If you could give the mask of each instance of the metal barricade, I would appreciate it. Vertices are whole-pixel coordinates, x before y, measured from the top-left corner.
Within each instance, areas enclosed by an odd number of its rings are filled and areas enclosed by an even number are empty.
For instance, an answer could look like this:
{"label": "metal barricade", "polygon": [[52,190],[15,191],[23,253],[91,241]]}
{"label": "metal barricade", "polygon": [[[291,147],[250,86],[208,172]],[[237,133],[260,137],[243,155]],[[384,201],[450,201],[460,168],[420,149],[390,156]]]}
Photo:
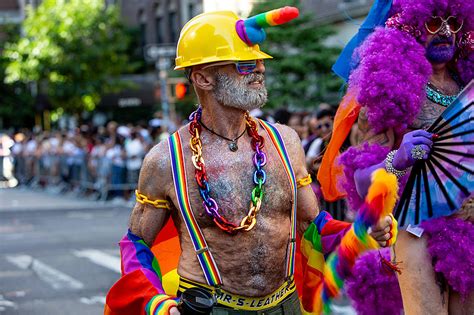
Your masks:
{"label": "metal barricade", "polygon": [[[14,166],[14,175],[17,180],[19,185],[24,185],[36,189],[45,189],[55,193],[63,193],[69,191],[82,196],[89,196],[95,199],[104,201],[110,198],[112,192],[130,192],[130,196],[133,197],[132,191],[137,188],[137,182],[128,182],[126,174],[124,177],[124,181],[112,183],[113,166],[110,160],[105,157],[98,158],[95,162],[94,168],[91,167],[90,162],[91,157],[86,153],[81,156],[71,160],[71,156],[59,155],[49,155],[45,154],[38,157],[34,156],[25,156],[19,155],[14,157],[13,168]],[[124,174],[128,171],[124,168]]]}

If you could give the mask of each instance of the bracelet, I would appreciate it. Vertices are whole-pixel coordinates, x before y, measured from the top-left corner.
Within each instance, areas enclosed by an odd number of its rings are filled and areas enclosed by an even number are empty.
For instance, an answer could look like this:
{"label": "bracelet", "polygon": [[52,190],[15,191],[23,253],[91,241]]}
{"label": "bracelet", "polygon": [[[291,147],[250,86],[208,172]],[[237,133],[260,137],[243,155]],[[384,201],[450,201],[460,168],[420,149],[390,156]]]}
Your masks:
{"label": "bracelet", "polygon": [[136,190],[135,189],[136,201],[142,204],[149,204],[159,209],[171,209],[171,208],[168,201],[166,200],[161,200],[159,199],[155,200],[151,200],[145,195],[138,192],[140,191]]}
{"label": "bracelet", "polygon": [[308,185],[312,183],[312,179],[310,174],[309,174],[305,177],[297,180],[297,188],[300,188]]}
{"label": "bracelet", "polygon": [[393,165],[393,160],[397,150],[394,150],[389,152],[385,160],[385,167],[387,171],[395,175],[398,179],[402,177],[407,174],[408,169],[401,170],[397,170]]}
{"label": "bracelet", "polygon": [[147,304],[145,308],[146,313],[144,314],[151,315],[160,315],[169,314],[169,311],[171,307],[177,307],[178,304],[177,299],[164,294],[159,294],[152,297],[152,298]]}

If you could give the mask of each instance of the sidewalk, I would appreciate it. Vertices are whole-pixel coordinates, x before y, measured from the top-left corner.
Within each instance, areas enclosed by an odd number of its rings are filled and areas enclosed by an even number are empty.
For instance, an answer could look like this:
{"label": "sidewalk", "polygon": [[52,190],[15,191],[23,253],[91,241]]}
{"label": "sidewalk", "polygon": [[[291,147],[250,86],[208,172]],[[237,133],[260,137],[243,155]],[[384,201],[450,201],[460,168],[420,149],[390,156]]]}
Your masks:
{"label": "sidewalk", "polygon": [[133,206],[130,202],[122,201],[118,202],[112,201],[102,202],[104,201],[94,201],[65,194],[57,194],[49,192],[33,190],[28,188],[0,188],[0,212],[30,211],[45,210],[51,210],[94,209],[98,209],[123,207],[130,208]]}

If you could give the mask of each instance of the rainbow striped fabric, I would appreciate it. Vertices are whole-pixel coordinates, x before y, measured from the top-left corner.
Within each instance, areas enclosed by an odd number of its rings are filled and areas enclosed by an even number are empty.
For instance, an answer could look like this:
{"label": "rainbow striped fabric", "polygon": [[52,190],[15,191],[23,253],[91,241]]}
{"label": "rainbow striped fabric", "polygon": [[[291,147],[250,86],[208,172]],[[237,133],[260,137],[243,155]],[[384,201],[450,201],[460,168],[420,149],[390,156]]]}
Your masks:
{"label": "rainbow striped fabric", "polygon": [[321,211],[305,232],[300,243],[301,260],[297,262],[297,266],[302,272],[297,274],[295,281],[297,281],[303,314],[320,314],[323,306],[321,296],[323,287],[325,260],[328,254],[335,250],[343,236],[351,227],[351,223],[334,220],[328,212]]}
{"label": "rainbow striped fabric", "polygon": [[185,170],[185,165],[179,133],[175,132],[169,139],[169,147],[172,164],[173,177],[176,194],[181,212],[184,221],[191,239],[206,280],[208,285],[215,286],[219,286],[222,284],[222,280],[211,252],[208,250],[208,246],[196,221],[190,205]]}
{"label": "rainbow striped fabric", "polygon": [[[331,311],[332,300],[337,297],[343,285],[347,275],[351,274],[356,260],[362,253],[371,249],[379,248],[378,242],[370,236],[368,231],[369,227],[374,225],[382,218],[392,213],[394,207],[397,199],[398,184],[396,176],[382,168],[374,171],[371,176],[371,184],[363,206],[359,210],[352,226],[342,239],[338,248],[329,257],[324,272],[324,286],[322,294],[323,306],[324,313],[329,314]],[[390,230],[396,232],[396,228]],[[396,220],[394,224],[396,227]]]}
{"label": "rainbow striped fabric", "polygon": [[[150,249],[141,238],[129,231],[119,243],[121,254],[121,263],[122,277],[116,282],[107,294],[104,315],[117,315],[140,314],[155,315],[168,314],[168,309],[172,306],[177,304],[176,300],[166,294],[161,283],[162,275],[158,262]],[[157,301],[164,302],[166,303],[157,303]]]}
{"label": "rainbow striped fabric", "polygon": [[277,151],[282,162],[292,188],[293,200],[291,215],[290,241],[288,246],[286,266],[286,275],[289,280],[293,276],[295,267],[296,237],[296,226],[297,204],[297,185],[295,176],[288,153],[287,152],[284,142],[276,127],[260,119],[259,121],[269,136]]}

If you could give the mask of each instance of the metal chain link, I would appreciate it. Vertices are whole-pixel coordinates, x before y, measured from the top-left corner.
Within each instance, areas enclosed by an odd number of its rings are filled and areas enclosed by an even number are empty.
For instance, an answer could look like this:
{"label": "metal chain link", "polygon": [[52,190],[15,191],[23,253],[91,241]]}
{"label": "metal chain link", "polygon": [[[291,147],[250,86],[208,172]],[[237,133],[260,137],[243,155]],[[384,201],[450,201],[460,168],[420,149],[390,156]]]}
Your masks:
{"label": "metal chain link", "polygon": [[219,212],[219,207],[216,201],[210,195],[210,190],[207,181],[207,176],[204,165],[205,165],[202,155],[202,143],[200,138],[201,126],[199,122],[201,115],[201,108],[200,108],[190,116],[191,122],[189,126],[189,131],[191,135],[190,146],[192,153],[192,162],[195,168],[195,177],[203,202],[203,206],[207,214],[212,217],[217,226],[229,234],[234,234],[240,230],[249,231],[255,226],[257,221],[256,217],[261,207],[264,193],[263,186],[266,181],[266,174],[262,167],[266,164],[267,158],[265,154],[262,150],[264,146],[264,138],[258,134],[258,126],[255,120],[252,119],[247,111],[245,116],[247,127],[247,132],[251,138],[251,144],[255,151],[253,161],[256,169],[253,176],[255,186],[252,192],[250,205],[248,213],[242,220],[238,226],[226,220]]}
{"label": "metal chain link", "polygon": [[159,209],[170,209],[170,206],[168,201],[166,200],[162,200],[158,199],[154,200],[150,200],[147,196],[138,192],[138,190],[135,190],[136,200],[138,202],[141,204],[149,204]]}

